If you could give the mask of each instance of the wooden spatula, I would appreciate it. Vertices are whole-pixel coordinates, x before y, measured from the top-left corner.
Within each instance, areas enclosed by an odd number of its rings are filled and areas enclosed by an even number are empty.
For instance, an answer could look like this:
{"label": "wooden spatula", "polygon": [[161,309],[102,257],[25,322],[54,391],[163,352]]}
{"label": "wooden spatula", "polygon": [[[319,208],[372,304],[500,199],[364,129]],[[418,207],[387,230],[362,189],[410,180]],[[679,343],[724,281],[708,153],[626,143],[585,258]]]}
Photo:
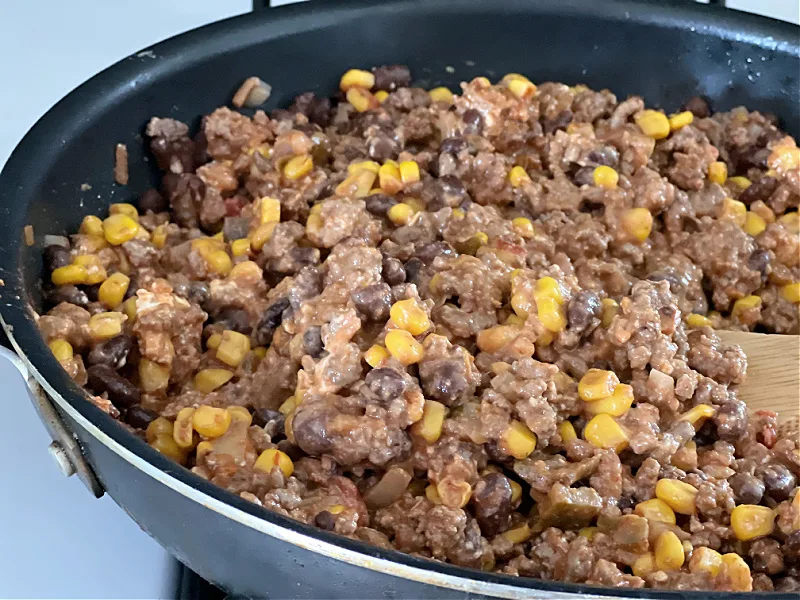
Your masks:
{"label": "wooden spatula", "polygon": [[739,345],[746,354],[748,361],[746,381],[739,388],[739,398],[745,402],[751,411],[768,410],[777,412],[780,427],[783,434],[797,436],[800,429],[800,335],[761,334],[746,332],[718,330],[719,337],[726,343]]}

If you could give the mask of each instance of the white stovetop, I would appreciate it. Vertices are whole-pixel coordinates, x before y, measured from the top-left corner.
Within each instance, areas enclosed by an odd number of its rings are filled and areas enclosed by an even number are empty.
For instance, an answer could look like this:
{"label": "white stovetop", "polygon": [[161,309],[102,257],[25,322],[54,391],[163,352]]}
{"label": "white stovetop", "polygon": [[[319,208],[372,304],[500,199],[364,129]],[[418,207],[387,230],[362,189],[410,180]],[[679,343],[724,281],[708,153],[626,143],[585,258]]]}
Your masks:
{"label": "white stovetop", "polygon": [[[174,593],[176,564],[107,497],[95,501],[76,478],[64,479],[47,454],[49,439],[29,403],[22,378],[11,364],[0,358],[0,397],[3,403],[0,455],[4,457],[0,474],[0,597],[103,598],[170,598]],[[4,163],[13,148],[38,117],[75,86],[108,65],[155,42],[193,27],[250,10],[251,0],[139,0],[131,3],[114,0],[0,0],[0,81],[4,86],[0,99],[0,166]],[[795,0],[728,0],[729,7],[745,8],[800,23],[800,6]],[[274,5],[294,0],[278,0]]]}

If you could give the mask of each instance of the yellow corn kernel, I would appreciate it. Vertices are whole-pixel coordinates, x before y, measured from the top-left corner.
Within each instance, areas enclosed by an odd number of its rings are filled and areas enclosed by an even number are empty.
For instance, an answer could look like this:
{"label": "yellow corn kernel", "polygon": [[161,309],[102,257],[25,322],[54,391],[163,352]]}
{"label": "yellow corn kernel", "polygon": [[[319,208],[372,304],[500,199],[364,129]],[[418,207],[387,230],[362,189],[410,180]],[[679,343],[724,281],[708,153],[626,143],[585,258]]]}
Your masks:
{"label": "yellow corn kernel", "polygon": [[411,432],[420,437],[430,444],[435,443],[440,437],[445,416],[447,410],[444,404],[430,400],[425,400],[423,410],[423,414],[420,420],[414,423],[411,427]]}
{"label": "yellow corn kernel", "polygon": [[529,525],[527,523],[523,523],[522,525],[506,531],[501,534],[506,539],[513,544],[518,544],[523,543],[529,539],[532,535]]}
{"label": "yellow corn kernel", "polygon": [[170,368],[146,359],[142,358],[139,363],[138,370],[140,387],[145,391],[149,393],[164,389],[168,386],[170,374]]}
{"label": "yellow corn kernel", "polygon": [[59,286],[66,285],[78,285],[85,284],[88,277],[87,271],[85,267],[77,265],[67,265],[65,266],[54,269],[51,275],[51,280],[54,284]]}
{"label": "yellow corn kernel", "polygon": [[670,132],[670,124],[665,114],[655,110],[642,110],[634,116],[634,121],[640,128],[645,135],[653,139],[659,140],[667,137]]}
{"label": "yellow corn kernel", "polygon": [[219,345],[216,351],[216,358],[222,362],[232,367],[237,367],[250,351],[250,338],[243,334],[232,330],[225,330],[222,335]]}
{"label": "yellow corn kernel", "polygon": [[518,327],[522,327],[525,323],[526,320],[519,316],[515,314],[510,314],[507,318],[504,324],[513,326]]}
{"label": "yellow corn kernel", "polygon": [[146,441],[151,442],[156,439],[157,436],[164,435],[172,436],[173,428],[173,423],[164,417],[156,417],[147,427],[145,431]]}
{"label": "yellow corn kernel", "polygon": [[722,207],[722,211],[721,218],[727,219],[731,220],[741,227],[744,227],[746,223],[746,219],[747,209],[745,204],[731,198],[725,198]]}
{"label": "yellow corn kernel", "polygon": [[403,202],[407,204],[411,207],[415,214],[420,212],[424,212],[426,208],[425,203],[421,199],[413,197],[406,197]]}
{"label": "yellow corn kernel", "polygon": [[70,343],[62,339],[56,339],[49,342],[48,346],[55,357],[58,361],[63,363],[72,359],[74,355],[73,348]]}
{"label": "yellow corn kernel", "polygon": [[780,289],[781,296],[787,301],[791,303],[800,303],[800,282],[795,282],[782,286]]}
{"label": "yellow corn kernel", "polygon": [[[254,252],[260,252],[263,247],[271,238],[277,223],[275,222],[269,222],[259,225],[256,229],[249,237],[249,241],[251,248]],[[311,215],[307,221],[311,222]]]}
{"label": "yellow corn kernel", "polygon": [[327,511],[334,515],[337,515],[342,513],[346,508],[345,506],[340,504],[336,504],[328,508]]}
{"label": "yellow corn kernel", "polygon": [[611,167],[602,165],[595,168],[593,172],[593,181],[596,186],[608,189],[613,189],[617,187],[619,178],[619,173]]}
{"label": "yellow corn kernel", "polygon": [[739,188],[743,190],[748,188],[752,183],[747,177],[741,176],[736,176],[730,177],[727,181],[731,182]]}
{"label": "yellow corn kernel", "polygon": [[612,396],[615,390],[620,383],[616,374],[612,371],[596,369],[591,369],[579,380],[578,391],[579,397],[586,402],[591,402]]}
{"label": "yellow corn kernel", "polygon": [[510,170],[508,178],[513,188],[517,188],[531,181],[529,176],[524,168],[520,166],[515,166]]}
{"label": "yellow corn kernel", "polygon": [[212,349],[216,350],[219,346],[220,342],[222,338],[222,333],[214,333],[209,336],[206,342],[206,346],[208,349]]}
{"label": "yellow corn kernel", "polygon": [[667,504],[677,513],[688,515],[694,514],[696,509],[695,501],[698,491],[694,486],[674,479],[660,479],[656,485],[655,491],[656,497],[662,500]]}
{"label": "yellow corn kernel", "polygon": [[754,202],[750,204],[750,210],[762,218],[766,224],[770,224],[776,222],[776,217],[774,211],[763,202],[759,200]]}
{"label": "yellow corn kernel", "polygon": [[452,215],[454,219],[460,219],[465,218],[466,214],[464,210],[460,208],[454,208],[456,209],[452,209],[451,214]]}
{"label": "yellow corn kernel", "polygon": [[242,238],[234,241],[231,244],[231,251],[234,257],[240,257],[245,256],[249,254],[251,244],[250,240],[246,238]]}
{"label": "yellow corn kernel", "polygon": [[120,245],[134,238],[139,230],[139,226],[137,222],[126,215],[122,214],[117,214],[110,216],[103,221],[103,230],[104,236],[108,243],[115,245]]}
{"label": "yellow corn kernel", "polygon": [[630,408],[634,400],[633,387],[626,384],[620,384],[616,386],[613,394],[609,397],[586,403],[584,407],[585,412],[591,415],[606,414],[615,417],[623,416]]}
{"label": "yellow corn kernel", "polygon": [[718,552],[710,548],[701,546],[693,550],[688,566],[690,572],[694,574],[699,573],[706,573],[716,578],[722,566],[722,555]]}
{"label": "yellow corn kernel", "polygon": [[482,330],[478,334],[476,340],[479,349],[485,352],[494,353],[499,351],[518,337],[519,333],[516,327],[505,325],[501,325]]}
{"label": "yellow corn kernel", "polygon": [[404,161],[399,164],[399,170],[402,181],[404,185],[416,183],[420,181],[420,172],[418,164],[414,161]]}
{"label": "yellow corn kernel", "polygon": [[415,213],[413,209],[410,205],[403,203],[398,203],[389,208],[387,212],[387,216],[392,223],[398,226],[408,225],[413,217]]}
{"label": "yellow corn kernel", "polygon": [[262,359],[265,358],[267,352],[267,348],[263,346],[259,346],[251,349],[252,353],[260,360],[264,360]]}
{"label": "yellow corn kernel", "polygon": [[480,76],[473,79],[472,83],[481,88],[487,88],[491,86],[491,82],[488,78],[483,76]]}
{"label": "yellow corn kernel", "polygon": [[150,446],[152,447],[162,454],[182,464],[186,459],[186,451],[179,446],[175,441],[172,435],[160,434],[150,442]]}
{"label": "yellow corn kernel", "polygon": [[688,421],[694,426],[696,430],[700,428],[707,419],[713,417],[715,413],[715,410],[713,406],[706,404],[700,404],[693,407],[681,415],[678,420],[681,421]]}
{"label": "yellow corn kernel", "polygon": [[102,249],[110,246],[103,235],[85,235],[82,246],[89,252],[97,252]]}
{"label": "yellow corn kernel", "polygon": [[748,565],[740,555],[733,553],[722,554],[721,560],[726,570],[733,591],[752,591],[753,583],[751,572]]}
{"label": "yellow corn kernel", "polygon": [[157,226],[153,231],[151,238],[153,245],[158,249],[163,249],[166,244],[167,238],[167,228],[166,224],[162,224]]}
{"label": "yellow corn kernel", "polygon": [[624,231],[634,239],[640,242],[645,241],[649,236],[652,230],[653,222],[653,217],[649,210],[645,208],[631,208],[623,212],[621,220],[621,224]]}
{"label": "yellow corn kernel", "polygon": [[800,166],[800,150],[795,145],[793,140],[786,144],[783,141],[775,146],[767,160],[770,170],[785,173],[788,171],[796,169]]}
{"label": "yellow corn kernel", "polygon": [[352,175],[362,170],[367,170],[377,175],[379,172],[380,166],[377,162],[373,161],[358,161],[348,165],[348,173]]}
{"label": "yellow corn kernel", "polygon": [[703,315],[697,314],[691,314],[686,317],[686,322],[687,326],[694,329],[704,327],[712,327],[712,321],[707,317]]}
{"label": "yellow corn kernel", "polygon": [[619,304],[614,300],[610,298],[604,298],[601,302],[602,311],[601,316],[601,323],[602,327],[607,328],[610,326],[619,309]]}
{"label": "yellow corn kernel", "polygon": [[656,540],[654,552],[655,562],[656,567],[660,570],[668,571],[680,569],[683,564],[685,559],[684,550],[680,540],[674,532],[668,530],[661,533]]}
{"label": "yellow corn kernel", "polygon": [[230,370],[209,368],[200,370],[194,377],[194,388],[201,393],[208,394],[226,383],[234,376]]}
{"label": "yellow corn kernel", "polygon": [[291,396],[286,400],[282,403],[278,409],[283,415],[287,416],[294,411],[297,405],[295,397]]}
{"label": "yellow corn kernel", "polygon": [[80,228],[80,233],[87,235],[99,236],[103,236],[103,222],[99,217],[92,215],[88,215],[83,218]]}
{"label": "yellow corn kernel", "polygon": [[110,205],[109,210],[109,215],[119,214],[123,214],[138,222],[139,220],[139,215],[138,211],[134,205],[127,203],[115,203]]}
{"label": "yellow corn kernel", "polygon": [[469,501],[472,495],[472,486],[466,481],[459,481],[449,477],[445,477],[435,485],[442,504],[452,508],[463,508]]}
{"label": "yellow corn kernel", "polygon": [[534,295],[537,302],[542,298],[546,297],[554,299],[559,305],[564,304],[566,300],[562,289],[558,281],[554,277],[546,276],[537,280]]}
{"label": "yellow corn kernel", "polygon": [[569,421],[564,420],[560,423],[558,427],[558,431],[563,443],[565,444],[577,439],[577,434],[573,424]]}
{"label": "yellow corn kernel", "polygon": [[632,566],[632,571],[635,576],[640,577],[644,577],[656,570],[655,560],[652,553],[647,553],[637,558]]}
{"label": "yellow corn kernel", "polygon": [[191,407],[187,407],[180,410],[175,420],[173,427],[173,438],[175,442],[180,448],[185,449],[191,448],[193,444],[193,436],[192,419],[195,409]]}
{"label": "yellow corn kernel", "polygon": [[432,102],[443,102],[449,104],[453,104],[453,93],[446,87],[439,87],[432,89],[428,92]]}
{"label": "yellow corn kernel", "polygon": [[122,307],[122,312],[126,315],[129,324],[133,324],[136,320],[136,316],[137,306],[136,308],[137,296],[132,296],[123,302]]}
{"label": "yellow corn kernel", "polygon": [[374,94],[375,98],[378,102],[382,104],[388,98],[389,94],[387,91],[383,90],[379,90]]}
{"label": "yellow corn kernel", "polygon": [[722,186],[726,181],[728,172],[726,163],[718,161],[709,164],[708,175],[709,180]]}
{"label": "yellow corn kernel", "polygon": [[219,275],[226,276],[230,273],[233,267],[233,264],[231,259],[225,250],[216,250],[209,253],[205,258],[207,264],[210,270]]}
{"label": "yellow corn kernel", "polygon": [[313,160],[308,154],[302,154],[304,155],[295,156],[288,160],[283,169],[283,173],[285,177],[291,180],[297,180],[310,173],[313,168]]}
{"label": "yellow corn kernel", "polygon": [[774,530],[774,526],[775,514],[773,510],[765,506],[743,504],[735,507],[730,515],[731,527],[737,539],[743,541],[747,541],[770,535]]}
{"label": "yellow corn kernel", "polygon": [[795,211],[795,212],[786,213],[778,219],[779,224],[780,223],[792,233],[800,233],[800,213]]}
{"label": "yellow corn kernel", "polygon": [[367,196],[370,192],[377,177],[377,174],[366,168],[363,168],[350,175],[337,186],[335,191],[338,196],[352,196],[359,198]]}
{"label": "yellow corn kernel", "polygon": [[549,297],[542,297],[537,299],[537,317],[548,331],[555,333],[562,331],[566,328],[567,321],[565,311],[559,302],[555,298]]}
{"label": "yellow corn kernel", "polygon": [[519,235],[524,238],[528,238],[533,237],[534,233],[535,233],[533,223],[528,219],[524,217],[517,217],[512,220],[512,225]]}
{"label": "yellow corn kernel", "polygon": [[[265,223],[279,222],[281,218],[281,205],[279,199],[264,196],[259,201],[260,223],[264,224]],[[295,158],[303,158],[301,157],[295,157],[291,160]]]}
{"label": "yellow corn kernel", "polygon": [[732,318],[739,318],[743,312],[753,309],[761,308],[762,300],[759,296],[751,295],[736,300],[732,309]]}
{"label": "yellow corn kernel", "polygon": [[242,406],[230,406],[225,410],[229,413],[232,422],[234,421],[242,423],[249,427],[252,422],[252,416],[249,410]]}
{"label": "yellow corn kernel", "polygon": [[371,72],[358,69],[349,69],[342,77],[340,81],[340,89],[345,92],[354,87],[358,87],[368,90],[372,88],[375,84],[375,77]]}
{"label": "yellow corn kernel", "polygon": [[513,73],[508,73],[501,78],[501,83],[506,84],[506,85],[512,81],[517,80],[530,82],[529,78],[521,74],[511,72]]}
{"label": "yellow corn kernel", "polygon": [[238,280],[244,282],[257,282],[262,280],[263,274],[262,270],[255,262],[247,260],[234,265],[227,278],[234,280]]}
{"label": "yellow corn kernel", "polygon": [[431,484],[425,488],[425,495],[428,500],[432,503],[438,505],[442,504],[441,498],[437,489],[435,485]]}
{"label": "yellow corn kernel", "polygon": [[420,335],[426,331],[432,326],[426,312],[419,305],[416,299],[410,298],[393,303],[390,312],[390,316],[393,323],[399,328],[407,331],[414,336]]}
{"label": "yellow corn kernel", "polygon": [[377,345],[372,345],[364,354],[364,360],[373,368],[377,368],[382,365],[385,360],[389,357],[389,352],[383,346]]}
{"label": "yellow corn kernel", "polygon": [[513,79],[508,82],[508,88],[510,92],[520,99],[526,99],[532,97],[535,93],[537,88],[532,82],[525,80],[517,79]]}
{"label": "yellow corn kernel", "polygon": [[107,273],[98,256],[94,254],[77,255],[73,260],[73,264],[83,267],[86,269],[87,274],[85,283],[88,285],[94,285],[103,282],[107,277]]}
{"label": "yellow corn kernel", "polygon": [[517,502],[521,500],[522,494],[522,489],[521,485],[512,479],[508,479],[508,481],[512,491],[511,500],[512,504],[516,504]]}
{"label": "yellow corn kernel", "polygon": [[672,508],[665,502],[658,497],[638,503],[634,509],[635,514],[647,519],[650,521],[674,525],[676,524],[676,515]]}
{"label": "yellow corn kernel", "polygon": [[604,414],[600,414],[593,417],[586,425],[583,432],[584,439],[596,447],[608,449],[609,448],[613,449],[618,453],[622,451],[628,444],[628,436],[624,430],[610,415]]}
{"label": "yellow corn kernel", "polygon": [[224,434],[229,428],[233,418],[230,409],[225,409],[202,405],[195,410],[192,417],[192,425],[195,431],[206,438],[215,438]]}
{"label": "yellow corn kernel", "polygon": [[502,435],[501,444],[502,449],[508,454],[519,460],[526,458],[534,451],[537,443],[537,437],[525,424],[514,419]]}
{"label": "yellow corn kernel", "polygon": [[682,128],[692,123],[694,116],[691,111],[684,111],[679,113],[671,115],[668,120],[670,129],[673,132]]}
{"label": "yellow corn kernel", "polygon": [[459,253],[466,254],[474,256],[480,248],[488,243],[488,236],[485,232],[479,231],[473,235],[467,240],[464,242],[456,244],[456,248]]}
{"label": "yellow corn kernel", "polygon": [[120,305],[123,302],[124,296],[128,289],[130,281],[129,277],[121,273],[114,273],[100,285],[98,292],[98,299],[105,307],[110,309]]}
{"label": "yellow corn kernel", "polygon": [[119,312],[105,312],[96,314],[90,317],[88,327],[92,338],[96,340],[105,340],[119,335],[122,331],[122,325],[126,316]]}
{"label": "yellow corn kernel", "polygon": [[407,331],[399,329],[395,329],[388,332],[385,337],[385,344],[387,349],[393,357],[399,361],[402,365],[407,366],[418,362],[423,358],[424,352],[422,345]]}
{"label": "yellow corn kernel", "polygon": [[378,106],[378,103],[374,96],[366,89],[354,87],[350,89],[346,92],[346,100],[354,107],[357,112],[365,112]]}
{"label": "yellow corn kernel", "polygon": [[580,537],[584,537],[589,540],[592,541],[598,531],[598,527],[594,526],[584,527],[579,530],[578,534]]}
{"label": "yellow corn kernel", "polygon": [[278,467],[286,478],[292,475],[294,468],[293,462],[287,454],[277,449],[272,448],[263,451],[254,464],[254,468],[269,473],[274,469]]}
{"label": "yellow corn kernel", "polygon": [[387,163],[380,167],[378,174],[379,183],[380,187],[380,191],[390,195],[396,194],[403,189],[403,183],[401,176],[400,169],[395,165]]}
{"label": "yellow corn kernel", "polygon": [[198,462],[203,458],[209,454],[214,450],[213,444],[209,441],[200,441],[197,445],[195,449],[195,455]]}

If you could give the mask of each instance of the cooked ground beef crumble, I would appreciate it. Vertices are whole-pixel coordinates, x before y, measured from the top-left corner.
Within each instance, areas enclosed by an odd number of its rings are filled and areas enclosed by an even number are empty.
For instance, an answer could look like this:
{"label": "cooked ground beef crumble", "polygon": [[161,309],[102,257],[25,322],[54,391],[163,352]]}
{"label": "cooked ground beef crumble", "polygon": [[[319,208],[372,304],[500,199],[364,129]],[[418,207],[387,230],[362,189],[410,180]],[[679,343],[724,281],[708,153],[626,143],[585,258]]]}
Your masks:
{"label": "cooked ground beef crumble", "polygon": [[800,450],[797,440],[779,437],[773,412],[748,413],[736,390],[745,377],[746,357],[739,347],[724,345],[715,328],[798,334],[800,151],[770,116],[740,108],[714,115],[700,97],[673,116],[647,109],[639,96],[619,102],[611,91],[531,81],[512,73],[494,86],[483,77],[461,85],[461,93],[413,88],[407,67],[390,66],[344,74],[338,102],[304,93],[287,109],[247,116],[223,107],[206,116],[196,136],[177,120],[155,117],[145,128],[154,158],[164,174],[160,189],[145,190],[138,205],[112,204],[109,217],[86,216],[78,233],[45,249],[50,309],[39,318],[40,329],[60,363],[101,408],[191,471],[263,507],[354,539],[464,566],[529,577],[612,586],[723,590],[800,590]]}

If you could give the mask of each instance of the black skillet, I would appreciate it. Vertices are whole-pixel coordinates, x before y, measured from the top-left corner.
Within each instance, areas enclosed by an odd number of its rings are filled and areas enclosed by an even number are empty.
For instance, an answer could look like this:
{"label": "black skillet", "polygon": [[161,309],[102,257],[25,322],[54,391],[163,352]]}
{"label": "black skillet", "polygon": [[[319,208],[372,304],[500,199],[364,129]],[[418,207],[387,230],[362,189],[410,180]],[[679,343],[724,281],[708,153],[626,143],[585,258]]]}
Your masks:
{"label": "black skillet", "polygon": [[[74,232],[85,214],[103,214],[109,202],[129,201],[156,181],[157,173],[142,142],[143,126],[152,115],[169,116],[197,124],[198,116],[228,102],[240,82],[253,74],[272,84],[273,95],[267,108],[288,105],[294,95],[309,90],[330,94],[346,68],[391,63],[409,64],[420,86],[451,85],[475,76],[522,72],[536,81],[552,80],[610,88],[620,97],[641,93],[649,103],[673,111],[689,96],[706,95],[720,111],[740,104],[781,116],[785,130],[799,134],[800,46],[797,27],[716,7],[674,2],[633,2],[602,0],[477,1],[457,0],[309,3],[245,15],[186,33],[125,59],[76,89],[46,114],[19,144],[0,176],[0,313],[12,345],[54,404],[39,396],[37,403],[69,458],[70,440],[58,426],[58,415],[80,441],[84,456],[72,453],[72,463],[99,494],[104,489],[152,536],[189,567],[228,592],[243,596],[299,597],[520,598],[634,597],[671,599],[701,597],[693,593],[605,589],[498,575],[442,564],[364,545],[275,515],[207,483],[158,454],[84,399],[82,392],[61,369],[38,334],[32,311],[41,307],[42,235]],[[112,181],[113,149],[117,142],[127,143],[131,156],[130,185],[121,188]],[[23,226],[32,224],[36,242],[31,248],[23,242]],[[703,597],[720,598],[731,594],[703,593]]]}

